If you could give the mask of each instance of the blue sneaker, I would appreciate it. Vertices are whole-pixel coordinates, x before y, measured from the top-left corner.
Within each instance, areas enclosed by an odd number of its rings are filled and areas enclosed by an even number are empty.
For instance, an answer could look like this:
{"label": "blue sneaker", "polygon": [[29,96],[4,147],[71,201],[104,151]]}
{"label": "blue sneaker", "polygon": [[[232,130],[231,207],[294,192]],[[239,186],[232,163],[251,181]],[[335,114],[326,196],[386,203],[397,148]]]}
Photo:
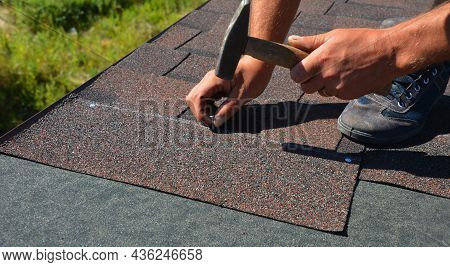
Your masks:
{"label": "blue sneaker", "polygon": [[385,96],[374,94],[368,95],[351,101],[340,116],[338,120],[338,129],[346,136],[359,142],[371,144],[390,144],[404,141],[416,135],[421,131],[432,108],[444,94],[449,80],[450,62],[432,65],[423,70],[404,76],[398,78],[393,81],[389,95]]}

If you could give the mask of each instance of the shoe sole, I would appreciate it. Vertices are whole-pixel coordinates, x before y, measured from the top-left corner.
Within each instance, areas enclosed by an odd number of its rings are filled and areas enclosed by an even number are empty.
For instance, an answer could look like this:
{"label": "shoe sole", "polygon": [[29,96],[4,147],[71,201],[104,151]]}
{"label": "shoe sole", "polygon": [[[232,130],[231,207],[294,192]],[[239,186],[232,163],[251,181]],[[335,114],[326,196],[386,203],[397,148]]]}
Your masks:
{"label": "shoe sole", "polygon": [[407,140],[416,135],[421,131],[425,124],[424,123],[407,134],[400,137],[388,137],[390,138],[382,137],[384,138],[377,137],[368,133],[363,132],[356,130],[342,122],[339,116],[337,126],[338,124],[338,130],[344,135],[350,139],[354,140],[358,142],[363,143],[375,145],[379,145],[392,144],[399,143]]}

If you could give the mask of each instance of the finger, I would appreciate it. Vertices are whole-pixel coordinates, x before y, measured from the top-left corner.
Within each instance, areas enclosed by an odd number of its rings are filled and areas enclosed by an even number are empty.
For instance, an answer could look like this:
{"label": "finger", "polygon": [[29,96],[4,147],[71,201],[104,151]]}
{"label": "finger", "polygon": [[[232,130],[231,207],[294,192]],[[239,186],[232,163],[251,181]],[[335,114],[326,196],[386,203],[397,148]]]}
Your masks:
{"label": "finger", "polygon": [[308,94],[311,94],[321,90],[326,87],[325,86],[324,81],[321,77],[317,76],[313,78],[304,83],[301,84],[301,87],[302,91]]}
{"label": "finger", "polygon": [[293,35],[288,38],[288,44],[306,52],[312,52],[326,42],[327,38],[327,34],[318,34],[320,35],[308,36],[301,36]]}
{"label": "finger", "polygon": [[321,96],[328,97],[336,97],[338,95],[338,91],[336,89],[330,88],[323,88],[323,89],[319,91],[319,93]]}
{"label": "finger", "polygon": [[291,78],[297,83],[304,83],[310,79],[311,79],[317,75],[320,74],[322,67],[319,55],[323,49],[319,48],[313,52],[305,58],[298,64],[291,69]]}
{"label": "finger", "polygon": [[203,123],[207,125],[211,125],[212,121],[209,116],[211,115],[211,105],[219,98],[227,95],[228,93],[229,84],[224,83],[223,80],[217,78],[212,76],[209,72],[202,81],[193,88],[186,98],[186,101],[192,113],[196,119]]}
{"label": "finger", "polygon": [[323,90],[326,88],[324,88],[320,90],[319,89],[318,93],[320,96],[325,97],[329,97],[329,95]]}
{"label": "finger", "polygon": [[251,100],[251,99],[246,98],[246,99],[239,98],[239,88],[235,88],[231,93],[229,97],[219,108],[214,118],[214,122],[215,127],[219,127],[221,126],[232,117],[237,112],[238,112],[243,105]]}
{"label": "finger", "polygon": [[205,103],[202,103],[202,101],[197,99],[186,99],[190,110],[193,115],[197,120],[206,125],[211,125],[212,123],[211,119],[207,117],[204,107],[205,107]]}
{"label": "finger", "polygon": [[215,127],[220,127],[238,111],[241,107],[243,105],[241,101],[236,99],[228,99],[221,105],[219,109],[214,118],[213,122]]}

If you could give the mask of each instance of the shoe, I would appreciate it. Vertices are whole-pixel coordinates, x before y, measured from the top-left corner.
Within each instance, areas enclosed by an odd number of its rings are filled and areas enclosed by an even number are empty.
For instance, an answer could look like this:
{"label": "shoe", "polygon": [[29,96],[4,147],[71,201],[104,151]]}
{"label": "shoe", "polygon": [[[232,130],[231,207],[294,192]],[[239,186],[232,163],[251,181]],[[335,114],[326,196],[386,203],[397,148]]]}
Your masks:
{"label": "shoe", "polygon": [[424,70],[418,71],[412,74],[397,78],[393,81],[390,92],[387,96],[382,96],[375,94],[368,95],[351,101],[344,110],[338,119],[338,128],[344,135],[361,143],[376,144],[390,144],[404,141],[412,137],[421,131],[432,108],[444,93],[449,80],[450,62],[446,62],[440,64],[432,65]]}

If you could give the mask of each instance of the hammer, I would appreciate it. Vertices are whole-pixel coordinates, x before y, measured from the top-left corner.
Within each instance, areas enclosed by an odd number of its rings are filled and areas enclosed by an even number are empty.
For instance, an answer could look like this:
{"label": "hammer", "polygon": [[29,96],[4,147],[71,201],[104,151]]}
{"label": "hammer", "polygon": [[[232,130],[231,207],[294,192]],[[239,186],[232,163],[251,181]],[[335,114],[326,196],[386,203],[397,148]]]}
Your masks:
{"label": "hammer", "polygon": [[239,61],[242,55],[248,55],[265,62],[291,69],[309,54],[296,48],[286,45],[264,40],[248,36],[249,21],[250,13],[250,0],[243,0],[235,13],[229,26],[226,32],[215,71],[216,76],[225,80],[232,80]]}
{"label": "hammer", "polygon": [[[220,52],[219,57],[215,71],[216,76],[225,80],[232,80],[239,61],[242,55],[248,55],[265,62],[291,69],[302,60],[308,56],[308,53],[287,45],[277,43],[248,36],[249,21],[250,15],[250,0],[243,0],[234,15],[225,35]],[[391,88],[391,82],[385,87],[378,89],[376,93],[384,96],[388,94]]]}

